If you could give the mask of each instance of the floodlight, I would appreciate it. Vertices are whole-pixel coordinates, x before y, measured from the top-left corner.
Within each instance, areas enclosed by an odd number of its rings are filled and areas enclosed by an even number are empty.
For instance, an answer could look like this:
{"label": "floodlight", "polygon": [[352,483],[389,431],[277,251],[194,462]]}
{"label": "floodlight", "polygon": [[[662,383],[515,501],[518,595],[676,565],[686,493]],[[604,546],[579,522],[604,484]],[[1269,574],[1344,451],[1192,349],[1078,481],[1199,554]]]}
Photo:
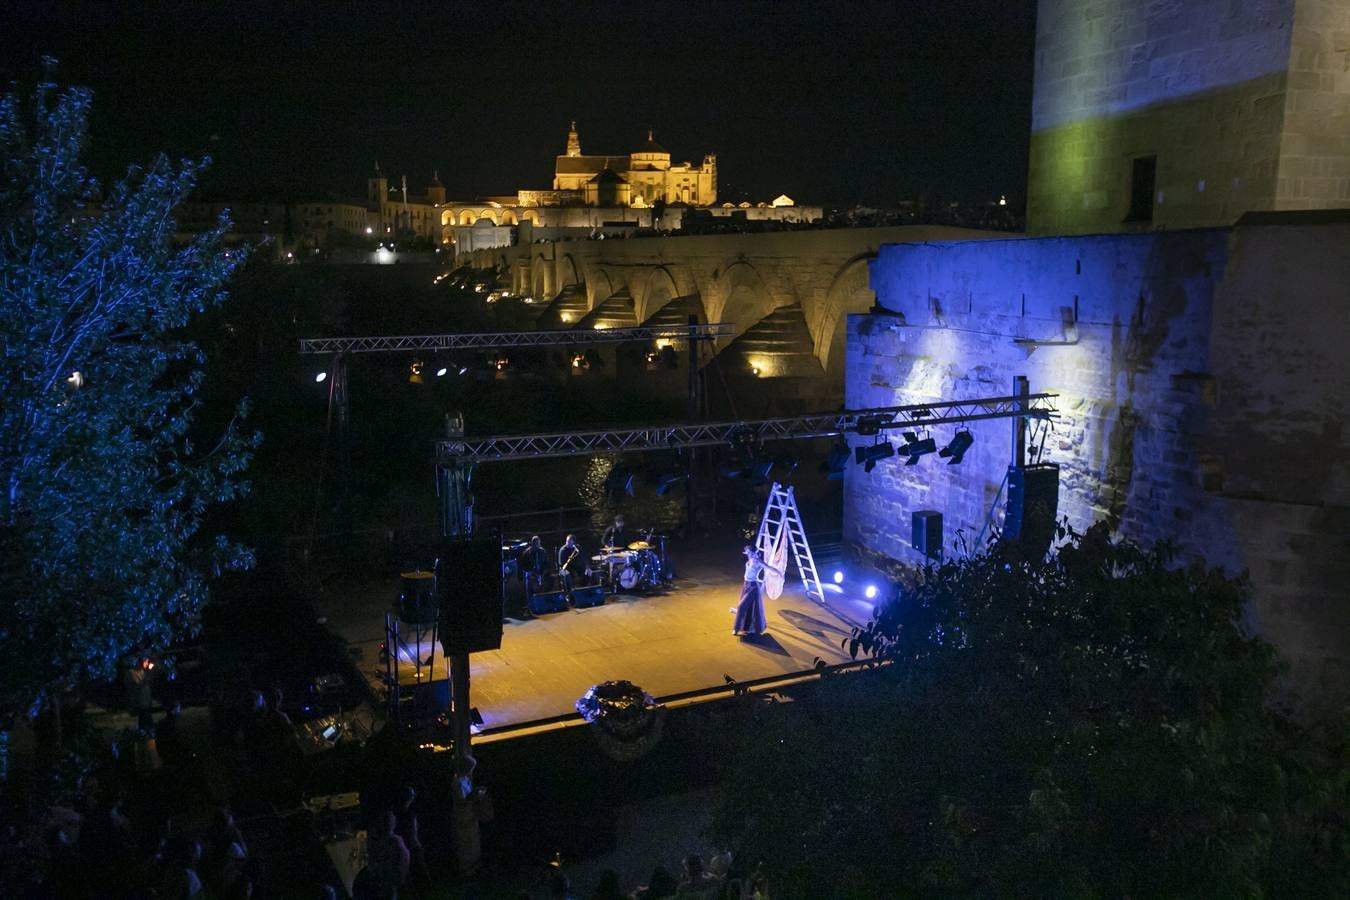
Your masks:
{"label": "floodlight", "polygon": [[424,365],[423,361],[419,358],[415,358],[409,365],[409,383],[414,384],[423,384],[422,372]]}
{"label": "floodlight", "polygon": [[864,470],[869,473],[874,469],[877,461],[891,457],[896,454],[895,447],[888,441],[882,441],[869,445],[862,445],[855,449],[855,459],[857,463],[864,465]]}
{"label": "floodlight", "polygon": [[841,441],[833,446],[827,461],[821,464],[821,470],[827,473],[827,480],[842,480],[850,454],[850,450],[847,444]]}
{"label": "floodlight", "polygon": [[436,375],[438,377],[444,377],[448,371],[448,367],[442,367],[437,370]]}
{"label": "floodlight", "polygon": [[835,570],[833,574],[832,579],[835,584],[841,584],[844,580],[845,576],[843,570]]}
{"label": "floodlight", "polygon": [[908,456],[905,465],[909,466],[917,464],[920,456],[936,452],[937,448],[934,439],[930,438],[919,439],[915,433],[907,432],[903,434],[905,442],[898,450],[898,454]]}
{"label": "floodlight", "polygon": [[973,444],[973,436],[970,431],[964,429],[957,432],[950,443],[939,452],[940,457],[949,458],[948,465],[955,465],[961,463],[965,454]]}
{"label": "floodlight", "polygon": [[325,371],[321,371],[316,373],[313,380],[317,383],[321,383],[325,381],[328,373]]}
{"label": "floodlight", "polygon": [[867,599],[875,599],[879,592],[877,586],[870,583],[865,589],[864,594]]}

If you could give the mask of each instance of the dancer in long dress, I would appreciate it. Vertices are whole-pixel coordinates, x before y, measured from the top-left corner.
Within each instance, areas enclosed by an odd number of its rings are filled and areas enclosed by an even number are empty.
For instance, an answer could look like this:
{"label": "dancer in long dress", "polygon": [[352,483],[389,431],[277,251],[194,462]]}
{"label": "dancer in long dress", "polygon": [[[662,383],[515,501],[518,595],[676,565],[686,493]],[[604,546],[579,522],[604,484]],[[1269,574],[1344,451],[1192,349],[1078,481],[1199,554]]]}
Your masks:
{"label": "dancer in long dress", "polygon": [[747,544],[743,549],[746,560],[743,587],[733,626],[733,634],[739,636],[763,634],[767,630],[767,626],[762,597],[764,572],[768,571],[780,576],[784,573],[764,561],[763,552]]}

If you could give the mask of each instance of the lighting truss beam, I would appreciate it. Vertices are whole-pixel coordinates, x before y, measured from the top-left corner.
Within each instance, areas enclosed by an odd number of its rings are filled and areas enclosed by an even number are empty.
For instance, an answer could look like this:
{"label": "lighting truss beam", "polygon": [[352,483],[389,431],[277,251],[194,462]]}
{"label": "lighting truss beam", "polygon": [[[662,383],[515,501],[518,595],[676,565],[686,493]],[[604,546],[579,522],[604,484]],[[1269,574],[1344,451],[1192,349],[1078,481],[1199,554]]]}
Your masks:
{"label": "lighting truss beam", "polygon": [[441,441],[437,443],[437,460],[441,463],[470,462],[479,463],[588,454],[599,452],[642,451],[820,437],[857,432],[859,419],[882,419],[880,429],[925,428],[992,419],[1024,417],[1046,420],[1055,416],[1054,393],[1024,395],[797,416],[746,421],[523,435],[509,435]]}
{"label": "lighting truss beam", "polygon": [[713,323],[694,326],[685,325],[516,332],[325,338],[299,339],[299,353],[304,354],[362,353],[483,349],[535,346],[582,345],[665,340],[688,340],[692,329],[696,339],[712,339],[736,336],[735,323]]}

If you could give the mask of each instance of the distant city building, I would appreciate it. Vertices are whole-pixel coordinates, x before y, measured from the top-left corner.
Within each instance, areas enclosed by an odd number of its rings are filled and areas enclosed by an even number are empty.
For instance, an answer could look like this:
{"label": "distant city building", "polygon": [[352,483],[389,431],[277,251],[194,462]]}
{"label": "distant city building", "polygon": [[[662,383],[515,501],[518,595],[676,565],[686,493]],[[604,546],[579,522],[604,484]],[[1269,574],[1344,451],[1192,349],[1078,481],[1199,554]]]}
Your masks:
{"label": "distant city building", "polygon": [[672,165],[670,153],[655,142],[650,131],[643,147],[625,156],[583,155],[574,122],[563,154],[557,156],[551,189],[522,189],[513,195],[449,201],[437,173],[421,193],[411,193],[406,175],[392,183],[377,161],[367,181],[365,202],[188,202],[177,210],[179,230],[183,237],[213,228],[226,209],[233,223],[227,239],[271,247],[278,258],[306,258],[329,250],[439,249],[457,254],[539,240],[570,240],[627,236],[640,231],[677,232],[688,222],[703,231],[713,219],[731,228],[752,223],[804,224],[823,218],[820,206],[799,206],[784,194],[769,202],[717,205],[716,156],[707,153],[698,167],[686,162]]}

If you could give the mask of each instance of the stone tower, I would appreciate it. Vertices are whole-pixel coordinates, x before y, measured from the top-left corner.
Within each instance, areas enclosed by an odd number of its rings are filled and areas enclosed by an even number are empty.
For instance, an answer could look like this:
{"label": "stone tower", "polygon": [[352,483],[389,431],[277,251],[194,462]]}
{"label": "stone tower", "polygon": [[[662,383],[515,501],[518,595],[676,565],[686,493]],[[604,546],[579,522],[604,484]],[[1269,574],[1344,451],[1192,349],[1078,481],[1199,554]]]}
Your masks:
{"label": "stone tower", "polygon": [[1037,24],[1027,220],[1030,233],[1065,234],[1229,225],[1247,211],[1350,207],[1350,4],[1338,0],[1119,0],[1040,0]]}
{"label": "stone tower", "polygon": [[566,152],[566,157],[580,157],[582,154],[578,134],[576,128],[575,120],[573,120],[570,125],[567,141]]}
{"label": "stone tower", "polygon": [[446,201],[446,196],[445,189],[439,178],[438,170],[433,172],[433,177],[427,188],[427,198],[431,203],[439,205],[444,205]]}
{"label": "stone tower", "polygon": [[388,184],[387,177],[382,173],[377,159],[374,165],[374,170],[368,181],[367,206],[371,209],[381,209],[388,195]]}

